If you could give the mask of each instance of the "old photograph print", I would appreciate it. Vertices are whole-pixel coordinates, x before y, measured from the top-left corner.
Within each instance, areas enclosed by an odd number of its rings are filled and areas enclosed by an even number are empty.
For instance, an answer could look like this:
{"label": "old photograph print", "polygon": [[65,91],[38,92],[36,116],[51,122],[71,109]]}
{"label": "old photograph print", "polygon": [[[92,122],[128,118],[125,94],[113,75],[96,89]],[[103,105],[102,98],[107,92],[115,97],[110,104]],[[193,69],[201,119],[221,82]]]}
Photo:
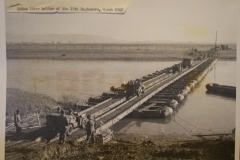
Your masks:
{"label": "old photograph print", "polygon": [[236,1],[232,0],[154,0],[150,2],[142,0],[132,0],[125,14],[104,14],[90,13],[54,14],[6,13],[6,48],[7,66],[5,146],[5,160],[22,159],[60,159],[113,160],[133,159],[137,160],[154,159],[206,159],[227,160],[234,159],[235,141],[236,86],[236,38],[237,28],[236,24],[237,12]]}

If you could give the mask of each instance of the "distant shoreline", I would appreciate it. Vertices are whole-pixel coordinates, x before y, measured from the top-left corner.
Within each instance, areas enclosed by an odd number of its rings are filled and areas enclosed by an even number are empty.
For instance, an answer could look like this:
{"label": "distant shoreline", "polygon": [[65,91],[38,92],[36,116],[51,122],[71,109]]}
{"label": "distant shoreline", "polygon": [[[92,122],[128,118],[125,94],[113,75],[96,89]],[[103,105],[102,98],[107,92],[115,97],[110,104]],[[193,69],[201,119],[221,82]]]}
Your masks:
{"label": "distant shoreline", "polygon": [[[19,58],[13,57],[15,58],[7,58],[7,60],[12,60],[10,59],[16,60],[20,59],[22,60],[26,59],[24,60],[55,60],[66,61],[70,60],[79,61],[154,61],[152,62],[157,61],[180,61],[183,59],[178,59],[174,58],[176,59],[171,58],[171,59],[166,58],[158,59],[136,59],[138,58],[134,59],[116,59],[118,58],[114,59],[92,59],[94,58],[86,59],[79,59],[75,58],[71,59],[65,58],[66,59],[58,58],[35,58],[31,57],[30,59],[30,57],[26,58],[27,57],[23,58],[21,58],[17,57]],[[218,60],[223,61],[236,61],[236,59],[228,58],[218,58]]]}
{"label": "distant shoreline", "polygon": [[[55,49],[57,50],[45,49],[42,50],[38,49],[7,49],[7,59],[35,59],[58,60],[91,60],[95,61],[99,60],[120,61],[180,61],[184,58],[198,58],[190,54],[193,51],[186,51],[181,49],[173,50],[175,49],[161,50],[119,50],[115,49],[111,50],[103,49],[87,49],[69,50],[65,50]],[[224,50],[218,51],[218,60],[225,60],[236,61],[237,54],[235,49],[233,50]]]}

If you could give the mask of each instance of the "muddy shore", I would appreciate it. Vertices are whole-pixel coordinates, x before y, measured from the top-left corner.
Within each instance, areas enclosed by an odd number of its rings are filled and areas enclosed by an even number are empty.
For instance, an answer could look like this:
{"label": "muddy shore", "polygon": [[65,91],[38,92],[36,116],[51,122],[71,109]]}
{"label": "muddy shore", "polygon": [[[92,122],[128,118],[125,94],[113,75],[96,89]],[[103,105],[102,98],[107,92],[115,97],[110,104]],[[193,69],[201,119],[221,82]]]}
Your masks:
{"label": "muddy shore", "polygon": [[14,158],[21,159],[65,159],[108,160],[112,159],[115,160],[122,159],[120,160],[129,159],[137,160],[150,159],[194,159],[229,160],[234,159],[234,139],[232,136],[212,137],[203,138],[199,137],[184,135],[148,135],[116,133],[113,140],[105,144],[101,144],[89,145],[84,142],[79,143],[69,140],[64,144],[59,144],[56,142],[50,144],[43,142],[35,142],[21,141],[17,145],[15,141],[6,141],[6,159],[10,159]]}

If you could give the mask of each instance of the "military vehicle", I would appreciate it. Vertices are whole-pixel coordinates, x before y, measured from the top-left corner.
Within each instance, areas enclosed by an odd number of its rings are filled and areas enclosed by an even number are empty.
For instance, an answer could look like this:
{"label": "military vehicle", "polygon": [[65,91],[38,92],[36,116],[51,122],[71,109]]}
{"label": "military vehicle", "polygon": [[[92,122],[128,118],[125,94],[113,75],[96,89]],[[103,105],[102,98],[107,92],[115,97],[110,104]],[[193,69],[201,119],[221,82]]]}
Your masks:
{"label": "military vehicle", "polygon": [[193,64],[193,60],[188,58],[184,58],[182,62],[182,67],[184,68],[188,68],[186,67],[191,68]]}
{"label": "military vehicle", "polygon": [[[77,113],[75,111],[74,116],[66,114],[66,117],[69,123],[69,126],[67,128],[67,135],[71,135],[74,129],[78,127],[82,128],[86,128],[85,127],[87,121],[87,117],[86,114],[81,114],[81,112]],[[61,114],[59,113],[53,113],[51,114],[46,116],[46,121],[47,119],[46,126],[49,131],[59,131],[59,118]]]}

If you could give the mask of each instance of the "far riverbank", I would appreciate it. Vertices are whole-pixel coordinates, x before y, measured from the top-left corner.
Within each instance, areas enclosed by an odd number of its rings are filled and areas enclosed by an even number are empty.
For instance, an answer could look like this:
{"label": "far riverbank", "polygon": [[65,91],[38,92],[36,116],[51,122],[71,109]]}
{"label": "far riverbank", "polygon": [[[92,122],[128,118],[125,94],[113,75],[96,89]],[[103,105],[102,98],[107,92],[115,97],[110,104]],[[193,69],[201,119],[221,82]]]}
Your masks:
{"label": "far riverbank", "polygon": [[[191,51],[179,50],[116,50],[96,49],[92,50],[88,49],[63,50],[59,49],[53,50],[43,50],[20,49],[16,50],[7,50],[7,59],[39,59],[62,60],[109,60],[132,61],[178,61],[184,58],[188,58],[197,57],[199,53],[195,54],[196,55],[191,54]],[[231,60],[236,61],[236,50],[222,50],[218,52],[218,60]]]}

